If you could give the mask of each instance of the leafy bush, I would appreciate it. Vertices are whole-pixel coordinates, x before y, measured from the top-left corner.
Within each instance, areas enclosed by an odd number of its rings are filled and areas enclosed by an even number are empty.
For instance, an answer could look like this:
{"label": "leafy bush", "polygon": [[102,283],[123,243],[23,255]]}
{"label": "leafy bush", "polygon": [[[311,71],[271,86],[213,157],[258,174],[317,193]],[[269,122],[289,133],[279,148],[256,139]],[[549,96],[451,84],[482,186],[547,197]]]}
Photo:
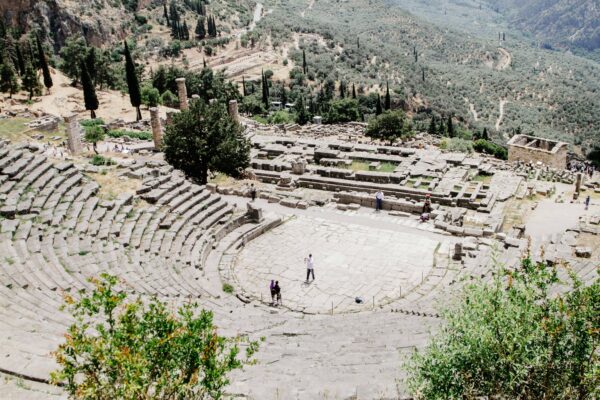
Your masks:
{"label": "leafy bush", "polygon": [[492,155],[498,159],[507,160],[508,158],[508,153],[507,149],[493,142],[483,139],[479,139],[473,142],[473,149],[478,152],[487,154]]}
{"label": "leafy bush", "polygon": [[90,161],[90,165],[91,164],[95,166],[108,166],[116,164],[115,161],[110,158],[104,157],[100,155],[94,155]]}
{"label": "leafy bush", "polygon": [[142,87],[141,91],[142,103],[149,107],[155,107],[159,105],[161,100],[160,92],[155,88],[151,86],[146,85]]}
{"label": "leafy bush", "polygon": [[294,118],[289,112],[285,111],[275,111],[269,118],[269,122],[272,124],[285,124],[292,123],[294,122]]}
{"label": "leafy bush", "polygon": [[161,104],[162,104],[169,107],[178,107],[179,103],[178,97],[172,92],[171,91],[167,89],[162,94],[160,98],[161,100]]}
{"label": "leafy bush", "polygon": [[[197,304],[186,304],[173,313],[168,305],[153,297],[145,301],[141,297],[128,303],[126,293],[117,288],[118,281],[117,277],[102,273],[101,278],[90,280],[96,287],[91,293],[80,293],[81,297],[78,301],[69,295],[65,296],[66,308],[72,313],[75,322],[68,328],[64,341],[54,354],[59,368],[50,375],[54,383],[64,382],[67,393],[73,398],[118,399],[222,399],[224,387],[229,383],[228,373],[245,365],[258,348],[258,343],[239,338],[232,339],[219,336],[213,322],[213,312],[198,309]],[[239,343],[243,340],[247,342],[245,358],[239,356]]]}
{"label": "leafy bush", "polygon": [[[535,264],[529,259],[523,259],[519,269],[512,271],[501,269],[491,282],[479,282],[465,287],[458,304],[443,312],[447,323],[424,351],[415,352],[411,360],[409,385],[418,399],[473,399],[478,398],[503,399],[595,399],[600,395],[600,375],[598,371],[598,346],[600,342],[600,287],[598,277],[587,287],[566,269],[571,282],[560,282],[557,268],[569,268],[564,266],[552,267],[544,263]],[[559,286],[567,290],[558,294],[553,290]]]}
{"label": "leafy bush", "polygon": [[378,139],[392,143],[399,138],[403,139],[412,135],[412,133],[404,114],[402,111],[394,111],[392,112],[388,111],[371,119],[366,130],[365,135],[374,139]]}
{"label": "leafy bush", "polygon": [[133,139],[144,140],[152,140],[152,133],[147,131],[139,131],[117,130],[110,130],[107,135],[113,138],[120,138],[126,136]]}
{"label": "leafy bush", "polygon": [[233,286],[227,283],[224,283],[222,287],[222,288],[225,293],[231,294],[235,291],[234,290]]}
{"label": "leafy bush", "polygon": [[79,122],[81,126],[85,128],[93,126],[105,125],[105,122],[100,118],[95,118],[97,119],[92,119],[82,120]]}
{"label": "leafy bush", "polygon": [[331,124],[338,123],[342,123],[360,120],[360,115],[358,103],[356,99],[347,99],[336,100],[331,102],[329,110],[326,116],[326,122]]}

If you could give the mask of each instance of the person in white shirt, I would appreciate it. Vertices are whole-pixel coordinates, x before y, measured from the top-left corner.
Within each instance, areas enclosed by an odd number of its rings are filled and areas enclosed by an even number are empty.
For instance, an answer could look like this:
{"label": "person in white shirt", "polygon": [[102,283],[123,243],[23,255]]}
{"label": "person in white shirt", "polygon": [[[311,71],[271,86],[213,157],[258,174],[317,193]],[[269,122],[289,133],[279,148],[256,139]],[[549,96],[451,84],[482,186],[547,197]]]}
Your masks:
{"label": "person in white shirt", "polygon": [[314,271],[314,259],[312,255],[313,254],[309,254],[308,258],[305,258],[306,268],[307,266],[307,272],[306,281],[308,284],[310,275],[312,274],[312,278],[314,282],[315,278]]}
{"label": "person in white shirt", "polygon": [[382,204],[384,196],[383,192],[380,190],[378,191],[377,191],[375,195],[376,203],[376,211],[380,211],[382,208]]}

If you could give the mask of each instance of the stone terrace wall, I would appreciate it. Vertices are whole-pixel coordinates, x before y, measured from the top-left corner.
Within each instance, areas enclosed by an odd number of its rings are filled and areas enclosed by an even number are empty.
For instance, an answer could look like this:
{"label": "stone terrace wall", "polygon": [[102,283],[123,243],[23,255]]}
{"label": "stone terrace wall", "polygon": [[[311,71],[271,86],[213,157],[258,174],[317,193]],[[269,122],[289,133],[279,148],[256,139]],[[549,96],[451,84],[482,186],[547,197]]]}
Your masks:
{"label": "stone terrace wall", "polygon": [[522,161],[523,162],[531,162],[535,163],[540,162],[551,167],[563,170],[567,164],[567,147],[566,143],[560,142],[556,142],[543,139],[539,139],[550,144],[554,144],[554,148],[550,151],[537,147],[529,147],[522,144],[524,142],[534,140],[539,138],[530,137],[523,135],[518,135],[509,141],[508,146],[508,154],[510,162]]}

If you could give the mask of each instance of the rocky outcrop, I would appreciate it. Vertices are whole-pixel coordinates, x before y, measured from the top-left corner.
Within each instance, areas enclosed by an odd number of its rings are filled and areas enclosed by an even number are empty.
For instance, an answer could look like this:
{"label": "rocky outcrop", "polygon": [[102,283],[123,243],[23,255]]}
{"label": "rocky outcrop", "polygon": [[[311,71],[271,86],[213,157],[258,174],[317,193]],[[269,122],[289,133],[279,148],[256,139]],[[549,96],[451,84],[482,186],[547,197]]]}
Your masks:
{"label": "rocky outcrop", "polygon": [[25,32],[37,27],[41,28],[48,36],[53,43],[56,51],[62,46],[67,38],[76,35],[83,35],[89,44],[97,46],[121,40],[126,36],[128,22],[131,18],[131,14],[126,11],[122,5],[114,6],[115,2],[104,0],[99,1],[85,0],[74,1],[70,0],[1,0],[0,5],[0,16],[7,25],[19,28]]}

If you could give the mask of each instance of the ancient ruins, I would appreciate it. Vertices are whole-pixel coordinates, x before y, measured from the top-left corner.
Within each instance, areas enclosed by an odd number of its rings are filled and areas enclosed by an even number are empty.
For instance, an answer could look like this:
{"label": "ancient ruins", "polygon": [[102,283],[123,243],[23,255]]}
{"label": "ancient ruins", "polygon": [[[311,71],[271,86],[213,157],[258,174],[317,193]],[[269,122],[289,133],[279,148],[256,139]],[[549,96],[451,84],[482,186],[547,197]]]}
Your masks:
{"label": "ancient ruins", "polygon": [[[71,317],[60,309],[63,294],[91,288],[88,279],[106,271],[122,277],[122,289],[141,296],[155,296],[174,306],[193,301],[214,312],[217,324],[223,333],[265,338],[256,364],[236,373],[228,393],[249,398],[396,398],[404,395],[402,357],[421,346],[440,325],[439,310],[460,287],[475,279],[490,279],[499,263],[513,268],[527,251],[535,258],[556,264],[565,262],[585,280],[594,278],[599,260],[600,210],[596,204],[600,187],[599,175],[567,171],[564,144],[518,135],[511,142],[509,163],[485,155],[445,152],[438,147],[439,139],[424,134],[392,147],[373,142],[364,136],[364,124],[261,126],[239,115],[233,101],[228,112],[244,124],[253,149],[246,181],[216,180],[204,186],[195,184],[163,161],[160,151],[164,123],[155,108],[150,110],[153,142],[141,143],[111,139],[99,147],[115,160],[116,166],[95,167],[79,155],[84,152],[77,117],[67,117],[68,149],[62,158],[45,141],[0,142],[0,239],[2,338],[0,369],[45,383],[56,365],[50,354],[62,340]],[[283,307],[272,307],[268,289],[269,279],[279,279],[283,290]],[[311,252],[316,258],[316,281],[305,285],[303,260]],[[376,213],[374,193],[380,190],[384,193],[383,210]],[[179,81],[182,109],[188,106],[185,85]],[[250,183],[258,189],[258,200],[250,203]],[[113,153],[114,144],[126,147],[127,153]],[[582,202],[586,196],[594,197],[588,210]],[[224,283],[233,287],[233,295],[223,291]],[[576,182],[581,193],[573,200]]]}

